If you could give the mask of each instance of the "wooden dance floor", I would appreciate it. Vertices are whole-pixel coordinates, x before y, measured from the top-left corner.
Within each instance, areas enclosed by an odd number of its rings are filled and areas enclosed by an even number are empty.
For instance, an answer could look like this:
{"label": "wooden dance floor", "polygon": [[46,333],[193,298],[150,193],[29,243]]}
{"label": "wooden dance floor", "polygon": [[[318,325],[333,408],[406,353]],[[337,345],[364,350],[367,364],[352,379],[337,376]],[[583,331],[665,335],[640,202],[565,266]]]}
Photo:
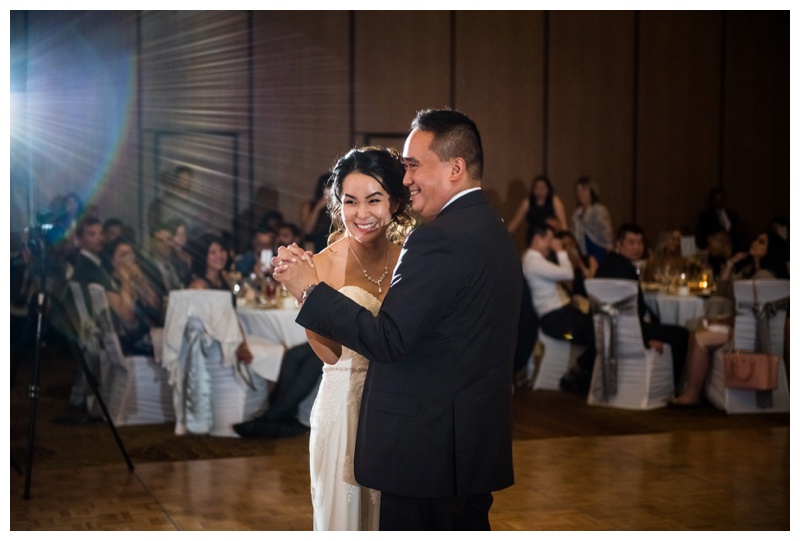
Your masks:
{"label": "wooden dance floor", "polygon": [[[496,493],[491,515],[493,528],[500,531],[555,530],[790,530],[789,427],[769,427],[725,430],[693,431],[654,434],[522,440],[514,442],[516,482],[512,488]],[[296,445],[298,452],[257,457],[136,464],[132,473],[124,464],[77,468],[42,468],[33,470],[30,499],[23,499],[24,476],[12,470],[10,478],[10,530],[273,530],[296,531],[309,530],[312,524],[309,491],[307,440],[306,436],[285,440],[285,445]]]}

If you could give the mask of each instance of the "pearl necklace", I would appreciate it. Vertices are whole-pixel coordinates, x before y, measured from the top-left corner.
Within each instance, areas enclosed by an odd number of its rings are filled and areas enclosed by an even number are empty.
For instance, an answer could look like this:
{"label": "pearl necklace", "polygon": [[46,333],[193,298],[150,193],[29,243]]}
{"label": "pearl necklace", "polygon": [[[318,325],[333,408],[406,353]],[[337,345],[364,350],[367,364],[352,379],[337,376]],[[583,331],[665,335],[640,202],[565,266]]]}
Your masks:
{"label": "pearl necklace", "polygon": [[382,288],[381,284],[383,280],[388,274],[388,249],[389,247],[387,242],[386,259],[385,264],[383,272],[379,278],[377,279],[372,278],[367,272],[360,260],[353,249],[348,238],[348,247],[358,263],[362,270],[365,278],[369,281],[375,284],[378,288],[379,295],[382,293]]}

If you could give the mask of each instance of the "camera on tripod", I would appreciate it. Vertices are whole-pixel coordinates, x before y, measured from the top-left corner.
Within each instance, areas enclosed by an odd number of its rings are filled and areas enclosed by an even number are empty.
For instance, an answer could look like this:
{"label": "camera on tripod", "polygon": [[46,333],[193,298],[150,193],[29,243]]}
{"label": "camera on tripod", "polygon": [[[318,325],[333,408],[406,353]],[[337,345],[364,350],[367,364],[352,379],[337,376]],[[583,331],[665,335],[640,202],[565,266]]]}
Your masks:
{"label": "camera on tripod", "polygon": [[57,242],[63,233],[56,223],[54,212],[45,209],[36,213],[36,225],[25,228],[28,236],[27,246],[33,255],[37,256],[41,256],[44,249],[51,247]]}

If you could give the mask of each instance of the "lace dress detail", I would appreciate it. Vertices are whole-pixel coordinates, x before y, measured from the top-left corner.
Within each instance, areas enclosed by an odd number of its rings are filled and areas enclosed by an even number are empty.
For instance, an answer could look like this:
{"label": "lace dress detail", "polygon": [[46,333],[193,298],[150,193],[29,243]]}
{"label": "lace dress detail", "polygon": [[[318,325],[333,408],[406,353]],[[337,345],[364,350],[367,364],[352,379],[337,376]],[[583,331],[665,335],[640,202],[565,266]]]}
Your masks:
{"label": "lace dress detail", "polygon": [[[380,492],[360,486],[355,482],[353,459],[361,400],[368,363],[365,357],[343,346],[341,356],[335,365],[324,365],[322,381],[310,415],[311,430],[309,443],[311,488],[314,530],[378,530]],[[344,286],[339,291],[376,315],[382,304],[376,297],[358,286]]]}

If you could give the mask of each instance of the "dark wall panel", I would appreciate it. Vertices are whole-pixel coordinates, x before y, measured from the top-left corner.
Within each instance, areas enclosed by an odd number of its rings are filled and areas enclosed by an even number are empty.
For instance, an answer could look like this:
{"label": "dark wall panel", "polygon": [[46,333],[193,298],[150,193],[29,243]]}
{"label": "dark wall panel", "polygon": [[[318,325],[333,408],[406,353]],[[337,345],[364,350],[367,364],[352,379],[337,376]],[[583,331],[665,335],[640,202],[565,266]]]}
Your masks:
{"label": "dark wall panel", "polygon": [[[539,12],[459,12],[456,18],[455,107],[469,115],[477,124],[481,132],[485,156],[483,187],[501,215],[507,220],[511,218],[527,189],[530,179],[541,170],[543,158],[542,128],[543,78],[543,14]],[[493,31],[483,39],[475,39],[486,27]]]}
{"label": "dark wall panel", "polygon": [[285,12],[255,11],[254,16],[254,63],[255,197],[254,206],[257,215],[269,208],[281,210],[287,221],[299,222],[301,204],[312,196],[318,176],[330,167],[335,158],[349,149],[350,116],[349,89],[350,66],[349,19],[347,12]]}
{"label": "dark wall panel", "polygon": [[550,65],[549,74],[548,173],[565,205],[569,222],[575,209],[574,184],[579,175],[589,175],[598,187],[601,200],[609,209],[614,227],[631,218],[631,204],[633,193],[633,177],[634,59],[634,14],[630,12],[553,12],[550,17]]}
{"label": "dark wall panel", "polygon": [[736,12],[726,13],[724,112],[724,153],[722,183],[731,207],[747,218],[747,232],[756,233],[775,215],[789,216],[790,140],[789,22],[785,12]]}
{"label": "dark wall panel", "polygon": [[636,220],[646,225],[647,238],[654,243],[660,231],[677,227],[686,232],[693,231],[697,215],[702,208],[709,188],[719,184],[721,67],[721,14],[717,12],[646,12],[640,14],[639,52],[638,167],[636,177]]}
{"label": "dark wall panel", "polygon": [[[148,12],[141,16],[142,47],[140,53],[141,92],[143,135],[143,176],[146,187],[145,198],[147,204],[160,192],[159,179],[161,171],[172,170],[176,165],[185,164],[194,170],[192,192],[200,214],[197,219],[218,230],[232,230],[232,218],[238,211],[236,195],[247,192],[248,173],[244,156],[249,141],[248,126],[248,85],[247,12]],[[199,34],[208,39],[196,39]]]}
{"label": "dark wall panel", "polygon": [[447,106],[451,87],[450,52],[451,25],[449,11],[426,12],[423,16],[418,12],[375,11],[355,13],[355,128],[357,137],[369,132],[393,132],[406,133],[417,109]]}

